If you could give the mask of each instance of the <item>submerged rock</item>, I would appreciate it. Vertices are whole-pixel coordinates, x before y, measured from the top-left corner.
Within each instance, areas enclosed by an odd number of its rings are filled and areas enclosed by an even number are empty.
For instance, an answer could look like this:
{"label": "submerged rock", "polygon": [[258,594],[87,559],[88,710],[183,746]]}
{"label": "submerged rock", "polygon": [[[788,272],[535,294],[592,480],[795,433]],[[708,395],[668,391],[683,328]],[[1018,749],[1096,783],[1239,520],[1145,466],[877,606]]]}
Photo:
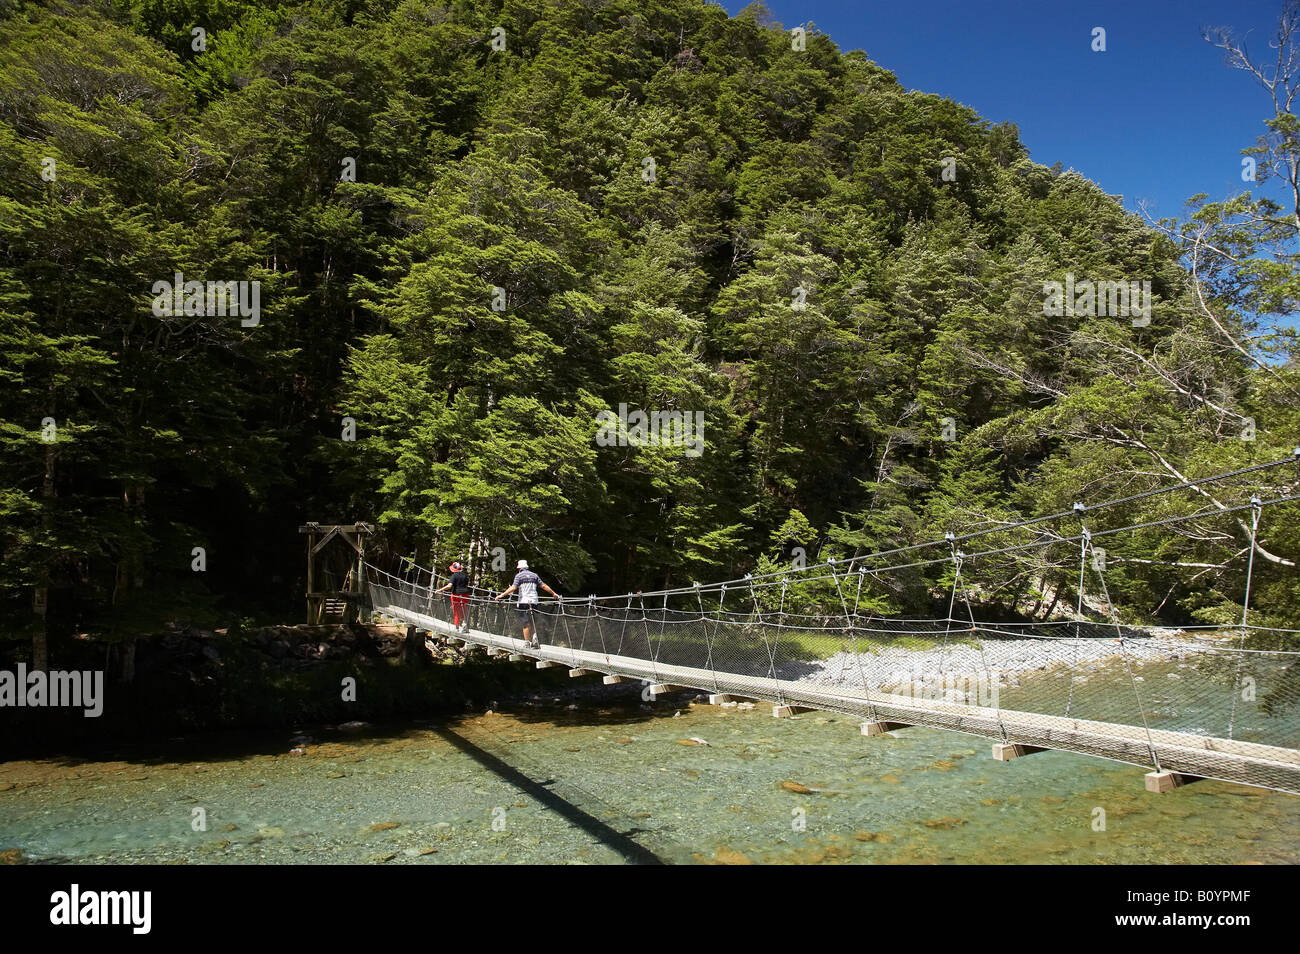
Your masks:
{"label": "submerged rock", "polygon": [[704,859],[697,854],[696,859],[704,860],[708,863],[723,865],[753,865],[753,861],[740,852],[724,845],[717,847],[713,859]]}
{"label": "submerged rock", "polygon": [[951,816],[947,816],[937,819],[926,820],[922,823],[928,828],[935,829],[950,830],[956,827],[967,824],[967,820]]}

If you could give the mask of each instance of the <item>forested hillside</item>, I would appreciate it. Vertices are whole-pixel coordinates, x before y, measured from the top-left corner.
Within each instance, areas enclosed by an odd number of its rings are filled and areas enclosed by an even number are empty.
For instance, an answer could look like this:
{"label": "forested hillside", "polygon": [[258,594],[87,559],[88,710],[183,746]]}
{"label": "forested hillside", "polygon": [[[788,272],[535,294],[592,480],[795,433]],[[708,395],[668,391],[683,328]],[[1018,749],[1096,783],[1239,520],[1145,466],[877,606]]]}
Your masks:
{"label": "forested hillside", "polygon": [[[515,0],[267,2],[164,0],[37,4],[7,1],[0,11],[0,618],[8,637],[125,639],[172,621],[302,611],[302,522],[372,520],[382,529],[376,557],[475,558],[475,574],[490,577],[492,547],[528,560],[567,593],[616,592],[769,570],[801,546],[810,562],[915,542],[1284,457],[1300,442],[1300,380],[1292,337],[1265,334],[1262,317],[1293,312],[1298,215],[1253,197],[1203,206],[1193,221],[1154,228],[1079,174],[1033,163],[1013,124],[994,125],[952,100],[903,89],[887,69],[888,50],[846,53],[811,26],[802,44],[757,5],[736,16],[697,0]],[[1112,540],[1111,592],[1126,614],[1149,621],[1232,618],[1250,549],[1244,525],[1233,515]],[[983,598],[1029,614],[1071,606],[1078,553],[1064,552],[971,568]],[[1268,509],[1260,533],[1252,611],[1280,625],[1298,626],[1300,534],[1294,504]],[[622,406],[702,413],[704,450],[598,444],[598,413]],[[1079,280],[1151,283],[1149,322],[1045,308],[1045,282]],[[258,321],[154,309],[156,282],[259,281]],[[1259,478],[1109,512],[1113,525],[1294,491],[1295,466]],[[870,589],[869,606],[898,612],[929,599],[945,568]],[[1296,153],[1295,118],[1280,117],[1269,148]]]}

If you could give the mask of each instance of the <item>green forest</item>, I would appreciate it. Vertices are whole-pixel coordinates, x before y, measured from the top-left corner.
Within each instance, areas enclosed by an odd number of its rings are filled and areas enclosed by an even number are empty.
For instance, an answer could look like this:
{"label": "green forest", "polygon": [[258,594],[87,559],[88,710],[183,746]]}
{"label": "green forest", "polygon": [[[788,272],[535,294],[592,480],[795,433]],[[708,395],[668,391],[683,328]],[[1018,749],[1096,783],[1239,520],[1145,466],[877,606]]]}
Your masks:
{"label": "green forest", "polygon": [[[1260,180],[1235,196],[1192,196],[1184,219],[1148,221],[1074,171],[1033,163],[1014,123],[993,124],[951,99],[908,90],[864,52],[845,52],[812,25],[796,35],[757,4],[735,16],[700,0],[316,0],[99,0],[46,3],[0,0],[0,634],[16,648],[134,638],[170,625],[299,618],[306,579],[300,523],[373,522],[376,563],[469,561],[476,580],[502,586],[521,557],[567,595],[676,587],[899,547],[1289,457],[1300,440],[1300,374],[1292,316],[1299,295],[1300,203],[1300,129],[1285,100],[1259,131]],[[1095,528],[1205,511],[1205,518],[1109,538],[1108,591],[1122,616],[1140,622],[1239,622],[1247,560],[1254,556],[1253,621],[1300,627],[1300,511],[1294,501],[1265,508],[1254,548],[1242,503],[1296,493],[1298,463],[1098,513]],[[981,602],[1031,617],[1074,610],[1079,548],[1074,544],[972,564],[966,572]],[[597,441],[601,414],[621,407],[684,413],[701,422],[702,449]],[[1146,318],[1045,305],[1045,284],[1070,281],[1149,283]],[[910,613],[944,595],[950,567],[872,578],[862,604],[879,613]],[[182,281],[258,283],[257,313],[209,315],[157,289]],[[838,609],[833,593],[809,588],[798,600],[812,609]]]}

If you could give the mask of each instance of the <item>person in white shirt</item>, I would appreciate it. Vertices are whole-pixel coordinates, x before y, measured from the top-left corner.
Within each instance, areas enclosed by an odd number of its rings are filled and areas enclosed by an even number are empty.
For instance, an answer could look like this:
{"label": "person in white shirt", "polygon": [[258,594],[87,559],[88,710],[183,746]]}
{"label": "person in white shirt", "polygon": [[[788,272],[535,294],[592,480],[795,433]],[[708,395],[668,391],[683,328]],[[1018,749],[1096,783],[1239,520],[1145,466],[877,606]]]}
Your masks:
{"label": "person in white shirt", "polygon": [[494,598],[501,600],[518,590],[517,610],[523,630],[523,637],[534,649],[540,644],[535,636],[536,628],[533,612],[539,600],[538,591],[539,587],[559,600],[559,594],[542,581],[540,577],[529,569],[527,561],[520,559],[517,564],[517,574],[510,587]]}

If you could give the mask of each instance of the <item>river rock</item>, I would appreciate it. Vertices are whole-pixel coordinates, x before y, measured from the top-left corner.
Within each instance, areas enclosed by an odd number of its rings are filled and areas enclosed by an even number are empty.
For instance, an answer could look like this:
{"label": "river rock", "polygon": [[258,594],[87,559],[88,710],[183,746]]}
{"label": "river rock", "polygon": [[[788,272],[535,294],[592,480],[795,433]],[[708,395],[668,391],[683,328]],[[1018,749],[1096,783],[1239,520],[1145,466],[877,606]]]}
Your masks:
{"label": "river rock", "polygon": [[716,851],[712,863],[724,865],[752,865],[753,863],[747,856],[724,845],[719,847]]}
{"label": "river rock", "polygon": [[947,816],[937,819],[926,820],[922,823],[928,828],[946,830],[950,830],[954,828],[967,823],[966,820],[952,816]]}

